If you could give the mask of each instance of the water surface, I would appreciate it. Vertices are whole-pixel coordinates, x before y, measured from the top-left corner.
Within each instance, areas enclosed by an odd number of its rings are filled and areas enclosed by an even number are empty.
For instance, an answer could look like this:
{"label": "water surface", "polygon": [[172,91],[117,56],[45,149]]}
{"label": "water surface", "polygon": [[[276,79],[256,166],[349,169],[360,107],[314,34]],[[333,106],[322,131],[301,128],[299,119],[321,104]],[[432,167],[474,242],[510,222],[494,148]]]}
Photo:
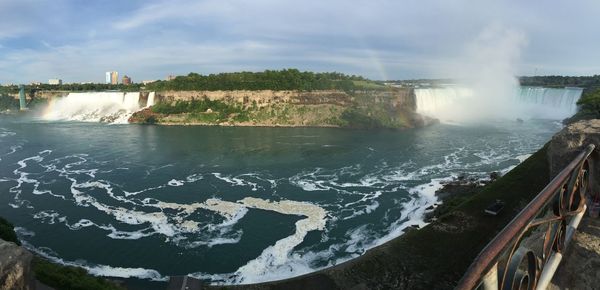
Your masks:
{"label": "water surface", "polygon": [[222,283],[246,283],[286,278],[338,263],[361,254],[367,249],[400,235],[410,225],[423,225],[422,216],[427,207],[437,202],[434,192],[443,180],[465,173],[485,178],[492,171],[507,170],[541,147],[561,126],[555,122],[542,120],[493,122],[474,126],[435,125],[426,128],[402,131],[386,130],[353,130],[318,128],[253,128],[120,125],[68,122],[32,122],[1,116],[0,123],[0,213],[15,224],[25,245],[34,251],[61,263],[83,266],[98,275],[138,278],[157,281],[165,280],[167,276],[191,274],[200,278]]}

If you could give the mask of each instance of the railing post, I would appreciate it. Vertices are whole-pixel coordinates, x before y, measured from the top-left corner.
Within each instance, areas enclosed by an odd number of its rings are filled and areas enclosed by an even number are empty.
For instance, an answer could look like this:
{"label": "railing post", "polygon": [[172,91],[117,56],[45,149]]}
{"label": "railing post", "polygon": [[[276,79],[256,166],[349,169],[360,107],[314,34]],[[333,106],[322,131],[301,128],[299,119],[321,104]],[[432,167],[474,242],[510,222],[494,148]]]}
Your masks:
{"label": "railing post", "polygon": [[498,263],[495,263],[494,265],[482,279],[482,283],[483,289],[481,290],[498,290]]}

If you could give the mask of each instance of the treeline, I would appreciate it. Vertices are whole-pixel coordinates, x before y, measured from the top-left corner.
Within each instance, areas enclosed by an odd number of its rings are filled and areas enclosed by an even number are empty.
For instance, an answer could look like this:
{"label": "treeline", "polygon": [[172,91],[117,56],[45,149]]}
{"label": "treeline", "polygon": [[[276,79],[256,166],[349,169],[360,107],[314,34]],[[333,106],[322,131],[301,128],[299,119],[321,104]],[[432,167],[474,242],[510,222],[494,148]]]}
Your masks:
{"label": "treeline", "polygon": [[[164,91],[205,90],[209,91],[226,90],[299,90],[303,91],[322,90],[341,90],[345,91],[381,89],[386,88],[381,83],[369,80],[361,76],[351,75],[336,72],[316,73],[306,71],[302,72],[296,69],[285,69],[281,70],[266,70],[262,72],[238,72],[203,75],[196,73],[190,73],[186,76],[178,76],[172,80],[158,81],[145,85],[139,83],[127,85],[119,84],[115,85],[99,83],[53,85],[46,84],[34,85],[26,85],[25,88],[28,93],[39,90],[52,91],[105,91],[109,90],[130,91]],[[18,86],[0,86],[0,94],[14,94],[18,92]]]}
{"label": "treeline", "polygon": [[[95,83],[77,84],[72,84],[52,85],[48,84],[30,85],[24,85],[26,93],[30,93],[36,91],[107,91],[112,90],[129,92],[127,91],[140,91],[142,84],[134,84],[126,85],[120,84],[112,85],[114,84]],[[12,85],[10,86],[0,86],[0,94],[15,94],[19,92],[19,89],[17,85]]]}
{"label": "treeline", "polygon": [[526,86],[535,86],[556,87],[560,87],[573,86],[585,88],[600,87],[600,75],[594,75],[592,76],[538,76],[520,77],[519,80],[521,85]]}
{"label": "treeline", "polygon": [[172,90],[176,91],[185,90],[206,90],[210,91],[223,90],[299,90],[303,91],[322,90],[339,90],[350,91],[362,88],[363,83],[369,81],[361,76],[347,75],[336,72],[326,73],[302,72],[296,69],[286,69],[282,70],[266,70],[263,72],[240,72],[203,75],[195,73],[191,73],[186,76],[179,76],[172,80],[168,81],[158,81],[147,85],[146,90],[159,91]]}

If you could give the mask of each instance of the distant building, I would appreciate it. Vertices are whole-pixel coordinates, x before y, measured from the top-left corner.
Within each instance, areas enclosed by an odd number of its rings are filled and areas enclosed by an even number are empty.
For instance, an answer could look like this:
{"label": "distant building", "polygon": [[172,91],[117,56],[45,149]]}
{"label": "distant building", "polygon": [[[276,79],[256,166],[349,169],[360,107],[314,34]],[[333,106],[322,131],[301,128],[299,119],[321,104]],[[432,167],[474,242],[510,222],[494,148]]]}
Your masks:
{"label": "distant building", "polygon": [[143,80],[142,83],[144,85],[146,85],[150,83],[156,82],[156,80]]}
{"label": "distant building", "polygon": [[40,82],[34,81],[29,84],[31,85],[39,85],[43,84]]}
{"label": "distant building", "polygon": [[118,78],[118,72],[116,71],[112,71],[110,72],[106,72],[105,77],[105,82],[108,84],[118,84],[119,79]]}
{"label": "distant building", "polygon": [[122,84],[125,85],[130,85],[132,82],[131,78],[126,75],[124,76],[123,76],[122,80]]}
{"label": "distant building", "polygon": [[51,85],[62,85],[63,81],[60,79],[49,79],[48,84]]}
{"label": "distant building", "polygon": [[167,77],[167,81],[170,81],[175,79],[177,77],[174,75],[168,75]]}

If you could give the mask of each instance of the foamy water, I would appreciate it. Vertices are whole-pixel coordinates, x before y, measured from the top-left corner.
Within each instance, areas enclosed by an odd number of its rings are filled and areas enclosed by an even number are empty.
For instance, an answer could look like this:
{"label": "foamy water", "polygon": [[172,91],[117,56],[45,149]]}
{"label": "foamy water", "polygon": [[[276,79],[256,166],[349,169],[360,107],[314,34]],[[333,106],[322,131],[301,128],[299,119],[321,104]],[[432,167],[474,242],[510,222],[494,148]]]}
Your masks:
{"label": "foamy water", "polygon": [[[18,234],[28,248],[56,262],[83,267],[100,276],[127,277],[163,281],[170,275],[191,275],[219,284],[251,283],[292,277],[343,262],[400,235],[411,225],[425,226],[423,218],[427,208],[439,202],[434,192],[446,181],[463,173],[485,179],[491,171],[508,171],[544,144],[560,127],[551,122],[518,122],[491,124],[481,127],[439,125],[419,130],[399,132],[359,132],[324,129],[204,128],[174,128],[61,123],[47,124],[0,123],[0,192],[0,212],[18,226]],[[288,142],[306,139],[312,142]]]}

